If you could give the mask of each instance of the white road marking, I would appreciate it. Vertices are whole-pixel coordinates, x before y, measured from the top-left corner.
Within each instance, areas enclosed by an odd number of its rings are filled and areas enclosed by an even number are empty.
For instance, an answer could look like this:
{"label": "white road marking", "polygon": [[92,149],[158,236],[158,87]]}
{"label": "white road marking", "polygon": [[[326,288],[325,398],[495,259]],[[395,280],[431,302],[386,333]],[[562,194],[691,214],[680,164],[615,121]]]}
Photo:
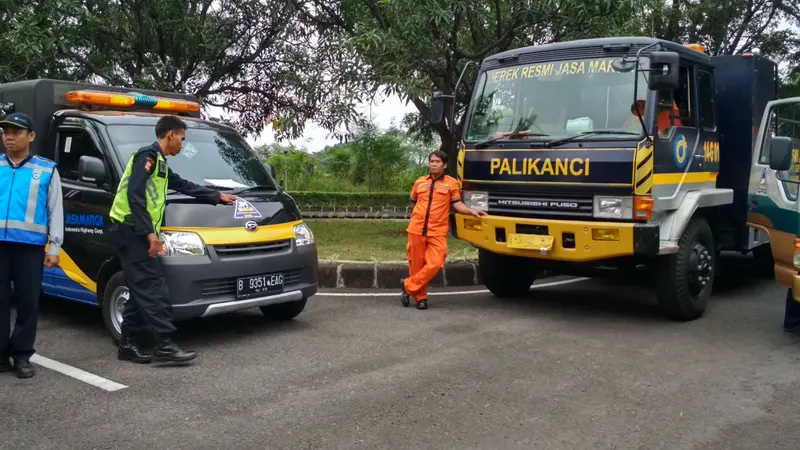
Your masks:
{"label": "white road marking", "polygon": [[110,392],[116,391],[129,387],[85,371],[59,362],[34,353],[30,360],[31,362],[52,370],[56,371],[73,378],[86,383]]}
{"label": "white road marking", "polygon": [[[314,296],[347,297],[394,297],[400,295],[397,293],[388,293],[384,292],[374,293],[356,292],[352,293],[326,292],[319,292]],[[490,293],[489,289],[483,289],[479,290],[459,291],[453,291],[437,292],[433,291],[429,293],[434,296],[461,295]],[[582,278],[577,278],[533,285],[530,290],[533,290],[539,288],[569,284],[590,279],[586,277],[580,277]]]}

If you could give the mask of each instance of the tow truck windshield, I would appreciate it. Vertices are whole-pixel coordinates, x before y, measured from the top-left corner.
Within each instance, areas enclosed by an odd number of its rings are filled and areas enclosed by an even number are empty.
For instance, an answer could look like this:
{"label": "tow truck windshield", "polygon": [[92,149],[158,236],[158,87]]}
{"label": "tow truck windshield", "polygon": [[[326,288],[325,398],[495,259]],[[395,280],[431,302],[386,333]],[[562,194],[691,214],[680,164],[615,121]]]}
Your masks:
{"label": "tow truck windshield", "polygon": [[[182,177],[200,185],[223,190],[277,190],[263,165],[252,152],[246,142],[235,133],[209,129],[188,128],[181,153],[168,159],[168,166]],[[113,144],[118,150],[125,164],[137,150],[154,142],[152,135],[152,126],[136,125],[115,125],[108,125],[108,133]]]}
{"label": "tow truck windshield", "polygon": [[[635,112],[646,113],[647,82],[643,74],[639,74],[638,91],[634,102],[635,71],[621,72],[614,69],[613,63],[617,58],[598,58],[548,62],[493,69],[481,73],[472,100],[473,105],[468,118],[466,141],[483,141],[509,138],[507,134],[522,131],[513,135],[514,139],[558,140],[588,132],[602,130],[603,138],[622,138],[631,139],[632,135],[644,136],[641,122]],[[648,59],[642,57],[641,70],[648,70]]]}

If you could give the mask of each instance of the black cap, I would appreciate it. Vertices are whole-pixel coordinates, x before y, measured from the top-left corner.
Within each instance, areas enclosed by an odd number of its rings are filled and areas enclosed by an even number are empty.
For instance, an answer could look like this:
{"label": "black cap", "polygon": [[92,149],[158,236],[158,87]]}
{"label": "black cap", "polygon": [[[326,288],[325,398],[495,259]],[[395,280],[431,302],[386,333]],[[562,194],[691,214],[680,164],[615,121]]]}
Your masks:
{"label": "black cap", "polygon": [[32,118],[28,115],[23,113],[13,113],[6,116],[0,121],[0,125],[10,125],[26,129],[31,132],[34,131],[34,127]]}

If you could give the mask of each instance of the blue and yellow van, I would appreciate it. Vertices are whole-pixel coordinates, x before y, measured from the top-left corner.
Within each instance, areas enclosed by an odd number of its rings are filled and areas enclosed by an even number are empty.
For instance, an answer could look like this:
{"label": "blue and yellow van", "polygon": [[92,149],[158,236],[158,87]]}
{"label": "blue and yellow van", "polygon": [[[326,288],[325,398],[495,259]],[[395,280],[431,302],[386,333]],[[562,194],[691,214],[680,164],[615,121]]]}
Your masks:
{"label": "blue and yellow van", "polygon": [[303,221],[294,200],[277,184],[273,167],[260,161],[243,138],[230,126],[202,119],[197,98],[181,94],[129,89],[45,79],[0,84],[0,107],[7,113],[18,111],[32,115],[38,133],[32,152],[55,161],[63,183],[65,234],[59,267],[45,270],[43,288],[45,295],[100,307],[106,326],[113,337],[119,340],[123,306],[130,296],[115,248],[108,238],[109,213],[119,180],[130,157],[140,148],[155,141],[154,125],[162,114],[179,114],[188,125],[182,153],[168,160],[171,169],[188,180],[238,196],[235,205],[208,205],[176,192],[169,192],[161,237],[163,244],[161,259],[166,272],[175,320],[209,316],[257,307],[269,318],[286,321],[298,315],[318,289],[318,257],[313,233]]}

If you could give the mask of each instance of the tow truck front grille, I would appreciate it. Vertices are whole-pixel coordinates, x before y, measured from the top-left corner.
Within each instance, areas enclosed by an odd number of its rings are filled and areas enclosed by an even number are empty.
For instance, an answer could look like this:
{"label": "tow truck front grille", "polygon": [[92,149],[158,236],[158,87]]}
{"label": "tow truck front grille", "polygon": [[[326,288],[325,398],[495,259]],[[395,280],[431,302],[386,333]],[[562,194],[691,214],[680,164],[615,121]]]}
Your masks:
{"label": "tow truck front grille", "polygon": [[[201,295],[202,298],[208,298],[224,296],[235,296],[236,292],[236,286],[237,278],[224,278],[220,279],[206,280],[203,284]],[[288,287],[299,283],[301,278],[301,270],[299,269],[284,271],[284,286]]]}
{"label": "tow truck front grille", "polygon": [[545,195],[539,194],[535,195],[519,193],[495,193],[489,192],[489,214],[513,217],[550,218],[591,218],[593,211],[593,197],[585,195]]}

